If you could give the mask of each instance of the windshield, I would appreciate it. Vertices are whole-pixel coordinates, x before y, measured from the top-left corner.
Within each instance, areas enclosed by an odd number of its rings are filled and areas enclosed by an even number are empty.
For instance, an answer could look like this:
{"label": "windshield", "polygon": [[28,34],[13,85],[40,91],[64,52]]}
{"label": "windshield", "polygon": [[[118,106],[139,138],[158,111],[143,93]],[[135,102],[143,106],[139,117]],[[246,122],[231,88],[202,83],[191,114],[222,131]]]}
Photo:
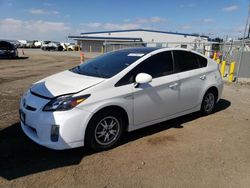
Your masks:
{"label": "windshield", "polygon": [[139,53],[132,53],[125,51],[115,51],[117,52],[113,52],[107,53],[96,58],[89,60],[78,66],[71,69],[69,70],[75,73],[89,76],[105,78],[109,78],[115,75],[133,63],[144,55],[145,54]]}
{"label": "windshield", "polygon": [[0,50],[13,50],[14,48],[14,47],[11,43],[3,41],[0,41]]}

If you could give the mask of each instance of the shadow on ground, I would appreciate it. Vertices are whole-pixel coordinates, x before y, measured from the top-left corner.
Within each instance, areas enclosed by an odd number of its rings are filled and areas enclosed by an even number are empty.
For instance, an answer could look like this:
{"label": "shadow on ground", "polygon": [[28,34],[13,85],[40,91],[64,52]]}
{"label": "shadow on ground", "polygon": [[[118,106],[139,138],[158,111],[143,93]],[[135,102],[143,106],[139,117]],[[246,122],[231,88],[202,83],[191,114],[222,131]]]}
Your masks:
{"label": "shadow on ground", "polygon": [[1,61],[1,59],[4,60],[15,60],[24,59],[28,59],[30,57],[24,56],[20,56],[22,57],[10,58],[5,57],[7,58],[0,58]]}
{"label": "shadow on ground", "polygon": [[[14,179],[28,175],[56,168],[61,167],[79,164],[82,159],[86,156],[93,154],[94,153],[84,148],[78,148],[69,150],[61,151],[56,151],[45,148],[34,143],[25,136],[22,131],[19,123],[16,123],[0,131],[0,176],[8,180]],[[182,124],[193,120],[201,117],[199,113],[194,113],[185,116],[168,121],[162,123],[129,133],[125,134],[120,145],[122,145],[140,138],[147,136],[172,128],[183,128]],[[231,103],[225,99],[221,99],[217,105],[215,111],[215,113],[223,110],[229,107]]]}

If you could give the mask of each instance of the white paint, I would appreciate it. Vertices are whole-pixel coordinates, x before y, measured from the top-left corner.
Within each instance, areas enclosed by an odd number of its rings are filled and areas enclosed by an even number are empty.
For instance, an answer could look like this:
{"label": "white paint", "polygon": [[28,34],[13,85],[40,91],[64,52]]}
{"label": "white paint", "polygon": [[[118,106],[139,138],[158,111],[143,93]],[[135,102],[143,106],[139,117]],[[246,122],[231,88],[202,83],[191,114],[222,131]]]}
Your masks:
{"label": "white paint", "polygon": [[[74,108],[66,111],[45,112],[41,109],[50,101],[34,95],[28,91],[21,99],[20,104],[20,108],[26,115],[26,122],[21,124],[23,130],[27,136],[37,143],[53,149],[64,149],[78,147],[84,145],[85,131],[90,120],[94,114],[105,107],[112,106],[118,106],[124,109],[128,116],[128,131],[132,131],[137,129],[199,110],[205,93],[210,87],[216,87],[218,90],[218,101],[221,97],[223,86],[223,82],[219,72],[218,65],[215,61],[208,59],[208,67],[173,74],[155,78],[150,82],[149,76],[141,75],[145,78],[138,82],[146,82],[135,88],[135,83],[127,84],[115,88],[115,84],[129,72],[146,59],[155,54],[170,50],[177,50],[174,48],[164,48],[154,51],[144,56],[114,76],[108,79],[104,79],[89,77],[71,73],[67,71],[53,75],[40,81],[31,89],[43,96],[58,95],[80,91],[73,96],[80,96],[90,94],[91,96]],[[51,125],[60,125],[60,135],[58,143],[50,141]],[[35,111],[27,110],[24,106],[24,100],[26,105],[29,105],[35,108]],[[199,79],[205,74],[206,79]],[[36,132],[32,131],[36,128]],[[196,54],[199,53],[191,51]]]}

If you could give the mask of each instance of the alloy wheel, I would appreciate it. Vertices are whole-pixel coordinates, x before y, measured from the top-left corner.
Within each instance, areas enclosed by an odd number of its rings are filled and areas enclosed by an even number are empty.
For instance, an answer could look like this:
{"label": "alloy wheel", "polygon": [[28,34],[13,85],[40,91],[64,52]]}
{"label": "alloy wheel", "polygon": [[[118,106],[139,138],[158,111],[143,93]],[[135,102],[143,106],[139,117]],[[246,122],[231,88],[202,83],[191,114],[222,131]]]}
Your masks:
{"label": "alloy wheel", "polygon": [[107,117],[106,117],[101,120],[100,120],[95,129],[94,134],[96,142],[101,145],[108,145],[115,141],[117,138],[119,134],[120,128],[120,124],[118,120],[114,117],[113,116],[109,116]]}

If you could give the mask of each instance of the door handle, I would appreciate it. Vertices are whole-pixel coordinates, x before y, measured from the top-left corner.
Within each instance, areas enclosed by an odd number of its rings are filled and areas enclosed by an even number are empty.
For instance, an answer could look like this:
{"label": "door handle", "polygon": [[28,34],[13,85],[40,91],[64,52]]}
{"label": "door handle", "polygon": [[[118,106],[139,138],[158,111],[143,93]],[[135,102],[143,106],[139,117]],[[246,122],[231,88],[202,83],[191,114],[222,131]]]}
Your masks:
{"label": "door handle", "polygon": [[204,75],[200,76],[201,81],[202,80],[205,80],[206,79],[206,75]]}
{"label": "door handle", "polygon": [[178,86],[180,84],[176,83],[172,83],[174,84],[170,84],[169,87],[170,88],[174,88]]}

